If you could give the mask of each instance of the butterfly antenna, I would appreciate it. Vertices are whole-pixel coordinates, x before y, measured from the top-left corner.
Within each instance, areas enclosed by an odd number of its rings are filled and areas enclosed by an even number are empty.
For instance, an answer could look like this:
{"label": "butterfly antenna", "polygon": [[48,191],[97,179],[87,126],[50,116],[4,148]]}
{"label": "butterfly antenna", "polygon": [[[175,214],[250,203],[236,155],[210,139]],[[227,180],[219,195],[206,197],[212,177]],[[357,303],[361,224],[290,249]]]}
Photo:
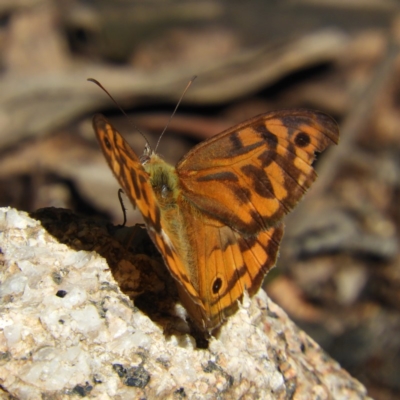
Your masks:
{"label": "butterfly antenna", "polygon": [[94,83],[102,89],[110,98],[115,104],[118,108],[127,118],[136,130],[136,131],[140,133],[145,140],[149,149],[151,150],[151,147],[146,137],[143,132],[141,132],[134,122],[126,113],[118,103],[112,96],[104,87],[100,82],[93,78],[88,78],[87,81]]}
{"label": "butterfly antenna", "polygon": [[159,144],[162,137],[166,131],[179,106],[184,96],[189,88],[193,82],[197,77],[198,76],[193,76],[185,88],[176,106],[168,121],[159,138],[155,147],[154,153],[155,151],[156,153]]}

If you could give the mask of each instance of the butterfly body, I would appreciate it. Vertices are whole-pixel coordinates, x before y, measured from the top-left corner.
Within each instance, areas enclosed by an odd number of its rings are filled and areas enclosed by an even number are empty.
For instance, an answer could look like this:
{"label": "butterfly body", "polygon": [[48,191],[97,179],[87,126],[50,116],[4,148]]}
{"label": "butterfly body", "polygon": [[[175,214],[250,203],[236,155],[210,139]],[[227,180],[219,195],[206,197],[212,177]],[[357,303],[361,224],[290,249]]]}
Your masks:
{"label": "butterfly body", "polygon": [[338,142],[338,129],[336,123],[329,117],[322,113],[305,110],[290,110],[264,114],[236,126],[197,145],[174,167],[168,164],[157,155],[146,149],[144,156],[139,159],[121,135],[100,115],[94,116],[94,127],[101,146],[110,167],[133,204],[143,215],[149,234],[161,253],[170,272],[177,282],[181,300],[195,323],[201,329],[211,331],[217,327],[230,315],[236,311],[245,291],[254,296],[261,285],[266,272],[274,266],[283,232],[282,217],[293,208],[316,177],[312,164],[316,152],[322,151],[330,144]]}

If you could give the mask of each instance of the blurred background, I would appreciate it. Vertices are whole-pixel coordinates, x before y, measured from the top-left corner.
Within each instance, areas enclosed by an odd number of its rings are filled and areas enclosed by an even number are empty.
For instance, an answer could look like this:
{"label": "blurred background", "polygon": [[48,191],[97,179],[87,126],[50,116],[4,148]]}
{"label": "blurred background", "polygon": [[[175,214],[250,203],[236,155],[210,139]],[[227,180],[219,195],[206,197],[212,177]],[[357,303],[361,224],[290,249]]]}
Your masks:
{"label": "blurred background", "polygon": [[[333,116],[341,126],[341,143],[320,156],[316,165],[320,179],[288,219],[278,265],[269,275],[265,287],[270,296],[335,359],[354,376],[366,385],[372,398],[387,400],[400,398],[400,267],[399,244],[400,210],[400,81],[399,77],[400,3],[394,0],[324,0],[170,1],[104,1],[0,0],[0,206],[11,206],[28,211],[51,206],[71,209],[80,214],[107,218],[116,224],[123,220],[117,196],[118,185],[108,168],[96,141],[91,125],[92,114],[103,112],[139,153],[143,152],[144,140],[104,93],[86,78],[98,79],[122,106],[154,146],[190,77],[198,75],[162,140],[158,152],[169,162],[176,163],[194,144],[259,113],[282,108],[303,107],[321,110]],[[130,224],[140,221],[126,200]]]}

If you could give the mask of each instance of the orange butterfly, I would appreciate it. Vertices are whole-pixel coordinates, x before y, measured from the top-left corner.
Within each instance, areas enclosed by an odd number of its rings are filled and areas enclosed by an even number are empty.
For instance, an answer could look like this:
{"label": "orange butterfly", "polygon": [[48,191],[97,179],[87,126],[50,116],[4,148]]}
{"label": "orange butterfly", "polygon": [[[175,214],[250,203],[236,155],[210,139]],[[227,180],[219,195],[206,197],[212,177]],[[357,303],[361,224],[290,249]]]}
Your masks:
{"label": "orange butterfly", "polygon": [[109,165],[134,207],[138,207],[144,218],[149,234],[162,255],[169,270],[176,281],[181,300],[192,319],[200,329],[211,332],[237,310],[245,289],[251,297],[258,291],[265,275],[275,264],[283,229],[282,219],[296,204],[317,177],[312,165],[316,152],[321,152],[329,145],[338,143],[339,133],[337,125],[333,119],[320,112],[304,110],[285,110],[263,114],[231,128],[197,145],[174,167],[166,163],[146,145],[143,156],[139,158],[115,128],[101,115],[96,115],[93,120],[94,129]]}

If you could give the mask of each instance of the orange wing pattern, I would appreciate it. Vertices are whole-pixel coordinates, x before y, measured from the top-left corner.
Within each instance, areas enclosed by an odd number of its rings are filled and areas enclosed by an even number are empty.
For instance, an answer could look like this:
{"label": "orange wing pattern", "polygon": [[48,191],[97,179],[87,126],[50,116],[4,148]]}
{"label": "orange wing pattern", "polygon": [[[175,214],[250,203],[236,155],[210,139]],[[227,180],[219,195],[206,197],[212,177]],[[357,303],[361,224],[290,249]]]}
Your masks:
{"label": "orange wing pattern", "polygon": [[198,208],[209,215],[217,218],[240,232],[249,234],[268,229],[282,219],[296,204],[315,179],[316,175],[312,165],[316,152],[322,152],[328,145],[338,143],[338,129],[336,123],[327,115],[306,110],[289,110],[264,114],[232,128],[201,143],[189,152],[178,164],[176,168],[181,182],[183,195]]}
{"label": "orange wing pattern", "polygon": [[[215,219],[199,214],[194,210],[190,210],[190,205],[184,202],[179,205],[184,212],[186,221],[189,231],[189,240],[191,248],[192,263],[195,267],[193,271],[189,271],[190,278],[199,293],[201,302],[204,306],[205,314],[200,310],[191,313],[198,326],[211,331],[225,320],[238,309],[238,302],[242,300],[245,289],[250,296],[254,295],[260,287],[266,274],[275,264],[281,239],[283,234],[283,225],[279,224],[275,227],[262,232],[257,235],[244,237],[230,227]],[[186,308],[190,310],[190,304],[185,304]]]}
{"label": "orange wing pattern", "polygon": [[93,126],[97,137],[110,168],[127,195],[130,199],[134,207],[138,207],[143,216],[146,223],[158,226],[160,225],[160,211],[152,188],[149,181],[149,175],[144,169],[139,159],[127,142],[124,139],[102,115],[96,114],[93,119]]}

